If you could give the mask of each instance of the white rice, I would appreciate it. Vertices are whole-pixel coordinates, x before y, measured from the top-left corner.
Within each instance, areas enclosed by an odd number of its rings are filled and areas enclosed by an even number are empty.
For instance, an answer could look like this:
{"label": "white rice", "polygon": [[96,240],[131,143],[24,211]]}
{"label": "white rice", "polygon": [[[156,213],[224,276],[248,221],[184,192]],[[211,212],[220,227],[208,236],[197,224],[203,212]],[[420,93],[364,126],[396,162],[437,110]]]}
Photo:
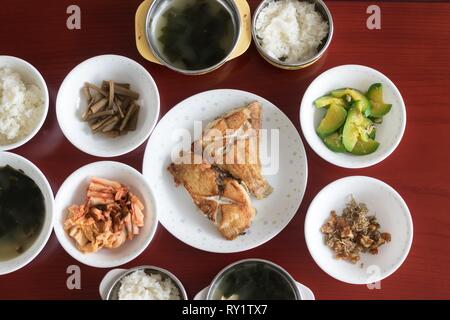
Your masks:
{"label": "white rice", "polygon": [[314,4],[307,2],[303,2],[296,0],[282,0],[271,2],[261,11],[255,24],[256,34],[264,51],[271,57],[287,63],[299,63],[307,60],[315,56],[318,52],[318,48],[329,32],[329,26],[322,16],[315,9]]}
{"label": "white rice", "polygon": [[44,101],[43,94],[39,88],[33,84],[25,84],[21,79],[19,74],[8,68],[0,68],[0,145],[9,144],[17,141],[28,135],[35,127],[38,123],[44,111]]}
{"label": "white rice", "polygon": [[180,300],[180,293],[178,289],[170,278],[167,278],[163,280],[161,274],[147,274],[142,270],[138,270],[125,277],[121,281],[121,286],[119,290],[119,300]]}

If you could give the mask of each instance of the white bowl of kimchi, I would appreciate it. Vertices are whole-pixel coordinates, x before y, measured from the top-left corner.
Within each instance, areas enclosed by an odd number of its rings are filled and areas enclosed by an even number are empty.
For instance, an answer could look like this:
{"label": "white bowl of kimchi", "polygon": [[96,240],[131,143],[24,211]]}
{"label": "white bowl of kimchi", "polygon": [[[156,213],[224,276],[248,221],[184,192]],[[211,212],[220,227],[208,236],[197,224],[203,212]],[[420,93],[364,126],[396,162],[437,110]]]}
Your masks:
{"label": "white bowl of kimchi", "polygon": [[69,255],[78,261],[89,266],[101,268],[110,268],[119,266],[129,262],[139,256],[149,245],[155,233],[158,224],[156,203],[151,189],[140,172],[123,163],[108,161],[102,161],[89,164],[77,170],[68,177],[59,189],[55,199],[55,214],[54,229],[59,242]]}

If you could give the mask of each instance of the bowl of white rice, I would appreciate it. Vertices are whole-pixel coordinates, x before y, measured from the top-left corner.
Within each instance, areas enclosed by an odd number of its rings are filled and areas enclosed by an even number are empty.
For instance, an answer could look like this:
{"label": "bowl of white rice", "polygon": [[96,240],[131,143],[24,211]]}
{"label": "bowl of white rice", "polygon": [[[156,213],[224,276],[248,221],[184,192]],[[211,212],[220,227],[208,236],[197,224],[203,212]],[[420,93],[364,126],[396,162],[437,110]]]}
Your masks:
{"label": "bowl of white rice", "polygon": [[188,300],[187,294],[180,280],[170,272],[161,268],[153,266],[140,266],[128,270],[118,269],[111,270],[104,278],[100,286],[101,297],[107,300]]}
{"label": "bowl of white rice", "polygon": [[291,70],[297,70],[311,65],[317,61],[325,52],[331,42],[333,34],[333,21],[330,11],[322,0],[263,0],[253,15],[253,25],[252,29],[253,39],[257,49],[263,58],[274,66],[284,69]]}
{"label": "bowl of white rice", "polygon": [[21,59],[10,56],[0,56],[0,151],[10,150],[18,147],[26,143],[35,136],[42,126],[48,113],[49,103],[49,96],[47,86],[42,76],[36,68],[29,63]]}

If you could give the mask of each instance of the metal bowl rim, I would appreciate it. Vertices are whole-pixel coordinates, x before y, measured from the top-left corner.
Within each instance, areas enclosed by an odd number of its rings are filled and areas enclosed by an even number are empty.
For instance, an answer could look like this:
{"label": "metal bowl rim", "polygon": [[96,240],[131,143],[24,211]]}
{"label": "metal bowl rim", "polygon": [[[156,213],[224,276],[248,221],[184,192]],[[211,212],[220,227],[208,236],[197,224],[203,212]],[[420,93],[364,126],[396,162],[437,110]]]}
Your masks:
{"label": "metal bowl rim", "polygon": [[167,270],[159,267],[148,265],[144,265],[128,269],[122,274],[111,284],[106,297],[106,300],[111,300],[111,295],[113,290],[120,281],[125,277],[136,271],[142,270],[146,270],[148,269],[157,271],[162,273],[166,275],[176,284],[180,291],[180,296],[181,300],[188,300],[187,292],[186,291],[182,283],[174,274]]}
{"label": "metal bowl rim", "polygon": [[213,287],[218,281],[225,273],[227,271],[240,264],[250,262],[254,262],[266,264],[277,269],[286,276],[289,281],[298,300],[302,300],[302,296],[299,289],[298,290],[297,282],[292,276],[289,272],[279,265],[275,263],[268,260],[256,258],[249,258],[247,259],[243,259],[230,264],[225,267],[221,270],[219,272],[214,278],[211,283],[208,289],[206,296],[206,300],[212,300]]}
{"label": "metal bowl rim", "polygon": [[[151,14],[153,10],[157,10],[154,8],[162,2],[168,0],[154,0],[151,4],[147,12],[145,24],[145,33],[147,42],[152,53],[155,58],[163,65],[174,71],[180,72],[180,73],[188,75],[199,75],[207,73],[215,70],[220,67],[227,62],[239,43],[241,37],[242,21],[241,17],[240,12],[234,0],[229,1],[225,0],[226,3],[229,4],[233,14],[235,17],[237,25],[233,27],[235,36],[237,32],[237,36],[232,47],[227,55],[220,61],[214,65],[203,69],[195,70],[188,70],[179,68],[171,64],[161,57],[161,56],[155,48],[151,40],[149,32],[149,26],[151,18]],[[215,0],[218,1],[225,1],[223,0]]]}
{"label": "metal bowl rim", "polygon": [[258,6],[255,11],[253,15],[252,22],[252,37],[256,47],[259,53],[272,62],[274,65],[286,68],[290,68],[294,69],[305,65],[308,66],[316,61],[322,57],[322,56],[328,48],[332,40],[334,32],[334,24],[332,16],[330,10],[322,0],[311,0],[316,4],[320,5],[324,10],[326,14],[329,26],[329,31],[327,36],[327,40],[321,50],[315,55],[309,59],[298,63],[285,63],[268,55],[261,46],[257,38],[256,33],[256,22],[261,11],[269,2],[277,1],[279,0],[263,0]]}

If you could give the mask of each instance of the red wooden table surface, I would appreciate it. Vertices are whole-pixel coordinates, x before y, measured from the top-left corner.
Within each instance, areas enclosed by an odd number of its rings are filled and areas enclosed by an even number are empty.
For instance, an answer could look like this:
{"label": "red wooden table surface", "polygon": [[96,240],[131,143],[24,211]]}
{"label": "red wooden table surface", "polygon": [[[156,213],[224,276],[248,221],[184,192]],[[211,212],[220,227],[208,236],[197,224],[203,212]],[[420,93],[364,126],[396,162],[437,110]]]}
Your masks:
{"label": "red wooden table surface", "polygon": [[[154,77],[161,93],[161,116],[180,101],[196,93],[217,88],[235,88],[253,92],[270,100],[283,110],[299,130],[299,105],[305,89],[318,74],[329,68],[344,64],[363,64],[378,69],[394,81],[402,93],[407,106],[408,120],[405,135],[399,147],[389,158],[374,167],[358,170],[342,169],[327,163],[316,155],[305,142],[309,166],[309,179],[305,197],[297,214],[285,230],[268,243],[250,251],[234,254],[214,254],[193,249],[174,238],[160,225],[153,241],[144,253],[125,267],[150,264],[167,268],[179,276],[191,297],[208,284],[221,268],[239,259],[253,257],[269,259],[285,267],[295,278],[311,288],[319,299],[387,299],[450,298],[450,148],[447,136],[450,132],[450,111],[448,95],[450,86],[450,3],[327,1],[335,21],[335,37],[327,53],[318,63],[307,69],[293,72],[276,69],[260,58],[253,45],[244,55],[211,74],[197,77],[183,76],[144,60],[136,50],[134,39],[134,14],[141,0],[77,0],[48,0],[44,1],[2,0],[0,10],[0,55],[13,55],[29,61],[40,70],[47,82],[50,93],[50,111],[44,126],[37,136],[24,146],[13,151],[29,159],[39,166],[49,180],[55,193],[68,175],[81,166],[100,159],[85,154],[73,147],[64,137],[57,123],[54,108],[58,89],[66,74],[80,62],[92,56],[109,53],[125,55],[141,63]],[[393,186],[404,198],[410,208],[414,223],[414,242],[408,258],[397,272],[382,282],[380,290],[370,290],[365,286],[348,285],[333,279],[320,270],[308,253],[303,236],[304,217],[310,202],[320,189],[332,181],[350,175],[366,175],[378,178]],[[35,260],[25,268],[0,278],[0,299],[14,298],[98,299],[98,284],[107,270],[82,266],[65,253],[53,233],[47,245]],[[66,28],[66,8],[74,2],[81,7],[82,30],[71,31]],[[366,9],[371,4],[378,4],[382,11],[382,30],[366,29]],[[74,263],[81,266],[81,290],[68,290],[66,286],[66,268]],[[145,144],[132,153],[115,159],[141,170]],[[253,11],[259,0],[249,0]]]}

